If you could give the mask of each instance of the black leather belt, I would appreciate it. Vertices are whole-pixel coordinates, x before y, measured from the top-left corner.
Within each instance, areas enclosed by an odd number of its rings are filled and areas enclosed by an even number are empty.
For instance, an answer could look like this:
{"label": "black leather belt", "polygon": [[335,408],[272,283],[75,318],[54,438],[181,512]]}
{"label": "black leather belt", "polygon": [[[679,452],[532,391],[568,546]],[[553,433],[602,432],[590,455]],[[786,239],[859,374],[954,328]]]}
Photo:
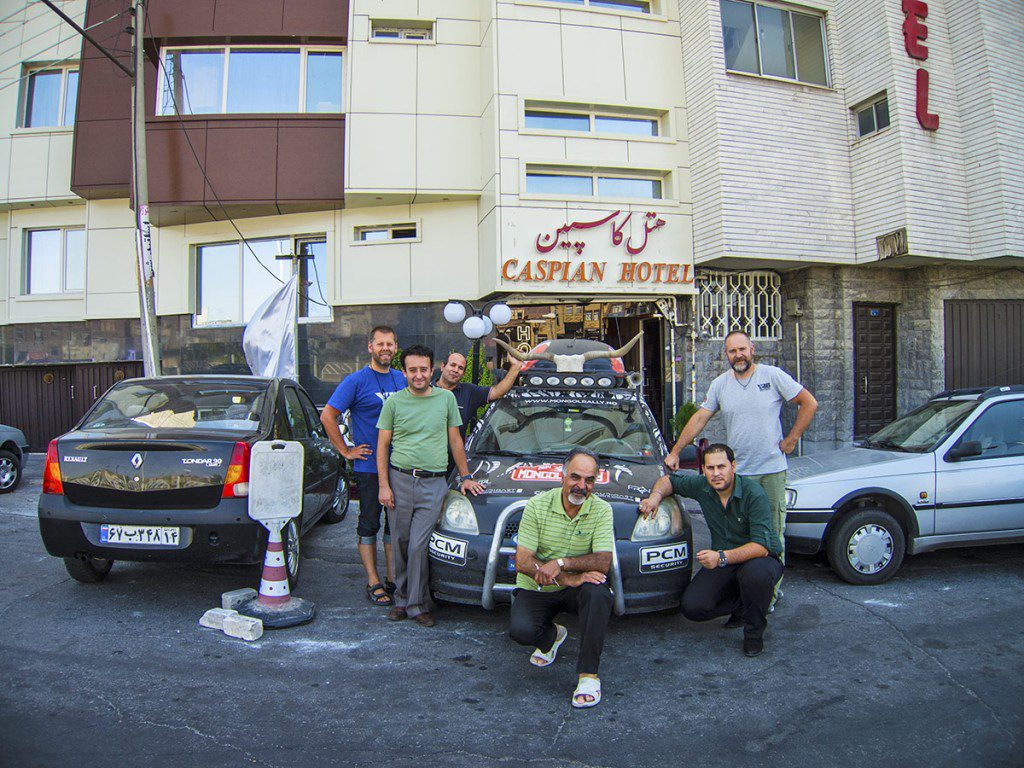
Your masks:
{"label": "black leather belt", "polygon": [[393,469],[404,474],[410,475],[417,478],[432,478],[445,477],[447,473],[446,471],[435,472],[417,469],[406,469],[398,467],[394,465],[389,465],[391,469]]}

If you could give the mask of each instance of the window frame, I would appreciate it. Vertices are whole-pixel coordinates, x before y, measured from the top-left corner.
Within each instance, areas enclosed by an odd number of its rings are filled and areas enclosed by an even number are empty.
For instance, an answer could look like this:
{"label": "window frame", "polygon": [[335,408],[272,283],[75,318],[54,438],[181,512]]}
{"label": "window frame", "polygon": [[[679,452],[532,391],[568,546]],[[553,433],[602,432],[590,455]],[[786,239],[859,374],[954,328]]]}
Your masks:
{"label": "window frame", "polygon": [[[370,18],[368,41],[374,43],[436,44],[436,19],[408,18],[404,19],[384,18]],[[377,36],[378,31],[396,32],[397,36],[393,37]],[[417,38],[416,33],[425,35]]]}
{"label": "window frame", "polygon": [[[173,118],[179,115],[184,118],[208,115],[232,116],[245,115],[342,115],[346,113],[346,72],[348,53],[347,46],[325,45],[253,44],[226,45],[161,46],[158,61],[155,116]],[[230,69],[230,53],[234,51],[297,51],[300,55],[298,78],[297,109],[293,112],[265,112],[247,113],[227,111],[229,95],[228,88]],[[221,85],[221,108],[219,112],[208,112],[184,113],[180,112],[181,105],[172,101],[175,111],[163,112],[163,103],[169,80],[166,68],[166,56],[171,51],[194,51],[223,52],[224,58]],[[335,53],[341,55],[341,87],[340,110],[336,112],[310,112],[305,109],[307,90],[307,80],[308,58],[310,53]]]}
{"label": "window frame", "polygon": [[[622,8],[617,8],[593,4],[592,0],[515,0],[518,4],[575,9],[595,12],[615,14],[628,14],[643,18],[663,19],[664,15],[661,6],[664,0],[637,0],[636,4],[645,3],[648,10],[633,10]],[[624,0],[626,4],[633,5],[629,0]]]}
{"label": "window frame", "polygon": [[[192,329],[208,329],[244,327],[249,323],[246,319],[223,321],[199,321],[199,316],[201,308],[202,294],[201,250],[206,247],[228,246],[233,245],[237,247],[239,300],[239,312],[244,313],[245,295],[245,275],[242,265],[245,255],[245,242],[283,240],[287,239],[291,241],[292,253],[298,254],[301,243],[324,242],[328,245],[328,265],[330,240],[326,232],[300,234],[270,235],[246,238],[244,243],[241,239],[211,241],[195,243],[190,247],[194,278],[192,282],[194,304],[192,314]],[[325,297],[330,308],[328,316],[309,317],[300,315],[297,320],[301,324],[332,323],[334,306],[330,301],[330,297]],[[310,294],[301,285],[299,290],[316,301],[320,301],[319,295]],[[321,279],[329,292],[329,275],[323,275]],[[299,267],[301,276],[301,261],[292,261],[292,270]],[[301,297],[298,307],[301,313]]]}
{"label": "window frame", "polygon": [[[745,70],[733,69],[728,66],[728,53],[725,46],[725,30],[722,23],[721,0],[719,0],[719,18],[723,44],[723,57],[725,61],[725,71],[730,74],[735,74],[800,84],[811,87],[832,89],[831,65],[828,42],[827,17],[825,12],[813,7],[798,7],[785,4],[760,0],[732,0],[752,7],[754,41],[757,55],[758,73]],[[764,73],[759,19],[756,6],[763,6],[788,13],[789,31],[793,44],[792,49],[795,78]],[[793,25],[793,12],[818,18],[826,82],[823,84],[800,79],[800,66],[796,48],[796,32]]]}
{"label": "window frame", "polygon": [[[520,198],[530,199],[581,200],[613,201],[645,203],[652,202],[673,204],[671,171],[646,170],[619,168],[590,168],[566,166],[553,166],[541,164],[525,164],[521,184]],[[589,177],[591,181],[591,195],[563,194],[530,191],[526,188],[530,175],[584,177]],[[653,198],[610,196],[599,195],[599,181],[603,178],[616,178],[634,180],[655,181],[660,184],[661,197]]]}
{"label": "window frame", "polygon": [[[87,248],[86,227],[79,225],[55,227],[51,226],[26,228],[22,230],[21,284],[20,298],[73,296],[75,297],[84,295],[86,291],[87,261]],[[32,233],[56,231],[60,233],[60,251],[59,258],[60,290],[53,292],[31,292],[31,264],[30,241]],[[67,290],[67,234],[70,230],[83,233],[82,274],[82,289]]]}
{"label": "window frame", "polygon": [[[751,270],[739,272],[724,272],[716,270],[702,270],[697,274],[696,323],[700,335],[712,340],[722,340],[733,330],[742,330],[749,335],[752,341],[776,341],[782,338],[782,310],[781,279],[777,272],[766,270]],[[742,305],[743,312],[737,312],[737,305]]]}
{"label": "window frame", "polygon": [[[410,220],[410,221],[376,224],[361,224],[353,227],[351,245],[356,246],[365,246],[385,244],[398,244],[422,241],[422,229],[420,220]],[[386,231],[389,235],[383,238],[369,239],[364,239],[359,236],[363,233],[373,231]],[[415,235],[411,237],[394,237],[394,231],[411,228],[415,230]]]}
{"label": "window frame", "polygon": [[[883,92],[854,106],[851,110],[857,140],[873,136],[890,128],[892,124],[887,92]],[[869,110],[871,110],[873,129],[863,134],[860,129],[860,114]],[[878,108],[884,101],[886,105],[887,124],[879,129],[878,125]]]}
{"label": "window frame", "polygon": [[[670,110],[666,108],[646,108],[608,105],[590,105],[527,98],[522,100],[520,112],[520,133],[525,134],[649,142],[660,143],[675,143],[669,118]],[[547,113],[556,115],[588,117],[588,131],[557,128],[546,128],[527,125],[527,113]],[[653,121],[657,127],[657,135],[606,132],[597,130],[597,122],[600,118],[623,119],[634,119],[640,121]]]}
{"label": "window frame", "polygon": [[[80,61],[51,64],[40,64],[26,65],[23,70],[21,94],[19,98],[16,128],[19,130],[38,131],[69,130],[73,129],[77,113],[77,89],[76,93],[76,112],[71,117],[71,123],[64,122],[67,104],[68,84],[72,72],[80,75]],[[32,77],[40,73],[60,71],[61,81],[57,107],[58,123],[51,125],[25,125],[29,118],[28,109],[28,103]]]}

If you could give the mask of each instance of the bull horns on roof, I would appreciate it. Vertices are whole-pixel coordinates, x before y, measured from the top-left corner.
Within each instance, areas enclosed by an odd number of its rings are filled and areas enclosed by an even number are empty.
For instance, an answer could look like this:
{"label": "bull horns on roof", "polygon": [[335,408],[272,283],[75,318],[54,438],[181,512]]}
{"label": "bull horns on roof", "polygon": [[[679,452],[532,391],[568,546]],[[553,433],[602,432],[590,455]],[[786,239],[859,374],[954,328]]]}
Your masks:
{"label": "bull horns on roof", "polygon": [[639,340],[643,334],[642,330],[622,347],[615,350],[595,350],[573,355],[568,355],[545,352],[539,352],[521,353],[499,339],[495,339],[495,342],[507,351],[509,355],[522,362],[535,361],[541,360],[555,362],[557,372],[582,372],[584,363],[590,360],[599,359],[608,359],[625,355]]}

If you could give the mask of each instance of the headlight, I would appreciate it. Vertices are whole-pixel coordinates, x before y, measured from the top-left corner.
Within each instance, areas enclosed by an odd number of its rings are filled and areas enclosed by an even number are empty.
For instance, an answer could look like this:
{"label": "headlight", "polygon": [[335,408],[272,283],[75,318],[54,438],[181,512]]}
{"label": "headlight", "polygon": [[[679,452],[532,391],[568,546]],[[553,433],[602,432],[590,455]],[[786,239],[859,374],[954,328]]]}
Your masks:
{"label": "headlight", "polygon": [[477,536],[479,532],[477,518],[474,508],[467,497],[459,493],[449,492],[444,502],[441,523],[442,528],[448,531]]}
{"label": "headlight", "polygon": [[794,489],[787,488],[785,491],[785,501],[787,509],[795,508],[797,500],[797,493]]}
{"label": "headlight", "polygon": [[682,516],[678,505],[674,499],[664,499],[659,505],[657,511],[654,516],[648,519],[641,515],[637,519],[631,538],[634,542],[660,539],[671,536],[678,536],[682,530]]}

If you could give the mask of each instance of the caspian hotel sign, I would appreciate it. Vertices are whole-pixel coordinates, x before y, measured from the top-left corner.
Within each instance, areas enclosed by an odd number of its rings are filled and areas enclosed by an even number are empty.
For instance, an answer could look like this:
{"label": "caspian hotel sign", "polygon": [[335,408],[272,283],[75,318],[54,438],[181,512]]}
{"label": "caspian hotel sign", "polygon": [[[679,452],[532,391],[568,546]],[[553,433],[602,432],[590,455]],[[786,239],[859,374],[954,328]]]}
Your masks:
{"label": "caspian hotel sign", "polygon": [[580,218],[549,230],[531,233],[528,255],[509,255],[501,261],[500,270],[503,283],[523,290],[592,289],[628,292],[638,288],[659,293],[687,293],[692,291],[694,276],[689,250],[675,247],[674,238],[666,235],[671,226],[668,218],[657,213],[616,210],[594,218]]}

